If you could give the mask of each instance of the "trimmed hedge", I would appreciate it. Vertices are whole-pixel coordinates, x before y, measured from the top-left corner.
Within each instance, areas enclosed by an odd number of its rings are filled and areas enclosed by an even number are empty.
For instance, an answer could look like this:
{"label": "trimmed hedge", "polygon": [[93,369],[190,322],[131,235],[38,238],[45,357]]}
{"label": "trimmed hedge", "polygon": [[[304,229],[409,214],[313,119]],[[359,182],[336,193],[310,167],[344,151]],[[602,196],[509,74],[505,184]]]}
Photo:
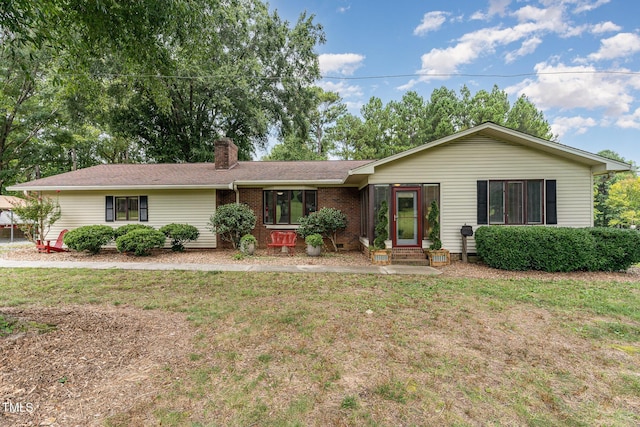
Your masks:
{"label": "trimmed hedge", "polygon": [[127,233],[116,238],[116,247],[119,252],[132,252],[137,256],[144,256],[150,254],[151,249],[164,247],[166,236],[158,230],[145,228],[141,228],[139,229],[135,229]]}
{"label": "trimmed hedge", "polygon": [[182,252],[185,250],[184,244],[188,242],[197,240],[199,237],[199,232],[196,227],[188,224],[182,224],[173,223],[163,226],[158,230],[171,240],[171,247],[173,251]]}
{"label": "trimmed hedge", "polygon": [[123,225],[114,230],[114,238],[117,239],[117,238],[126,234],[134,230],[145,229],[153,230],[155,229],[151,226],[143,224],[135,223],[133,223],[129,224]]}
{"label": "trimmed hedge", "polygon": [[114,239],[114,229],[106,225],[89,225],[77,228],[66,233],[64,237],[64,242],[70,249],[81,252],[82,251],[87,251],[93,254],[98,254],[102,247],[106,245]]}
{"label": "trimmed hedge", "polygon": [[477,254],[488,266],[506,270],[538,270],[550,272],[562,272],[586,270],[593,271],[614,271],[625,270],[635,263],[640,262],[640,233],[633,230],[602,228],[579,228],[519,226],[483,226],[476,230],[475,237]]}

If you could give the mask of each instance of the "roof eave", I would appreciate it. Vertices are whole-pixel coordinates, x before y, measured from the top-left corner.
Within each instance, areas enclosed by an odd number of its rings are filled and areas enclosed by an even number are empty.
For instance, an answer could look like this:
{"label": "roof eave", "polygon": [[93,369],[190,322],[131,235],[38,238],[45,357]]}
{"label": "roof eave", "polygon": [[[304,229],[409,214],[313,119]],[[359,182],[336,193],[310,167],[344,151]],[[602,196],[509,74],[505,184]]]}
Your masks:
{"label": "roof eave", "polygon": [[94,191],[115,191],[138,190],[165,190],[174,189],[193,190],[216,189],[233,189],[233,184],[207,184],[185,185],[180,184],[172,185],[146,185],[142,184],[134,185],[115,185],[111,186],[105,185],[92,185],[78,186],[72,185],[50,186],[37,186],[16,184],[18,185],[7,187],[7,191]]}

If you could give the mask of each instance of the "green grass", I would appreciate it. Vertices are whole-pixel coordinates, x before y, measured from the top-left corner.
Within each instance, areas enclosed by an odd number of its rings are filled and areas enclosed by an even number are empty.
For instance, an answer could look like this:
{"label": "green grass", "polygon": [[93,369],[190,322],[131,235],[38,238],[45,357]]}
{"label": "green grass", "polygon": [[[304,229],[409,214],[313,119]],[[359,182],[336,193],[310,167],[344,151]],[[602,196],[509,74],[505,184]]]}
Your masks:
{"label": "green grass", "polygon": [[566,281],[449,279],[434,277],[320,274],[120,271],[4,269],[0,295],[0,306],[121,305],[181,313],[191,322],[191,345],[180,364],[167,364],[156,380],[164,385],[159,395],[150,397],[146,404],[110,417],[106,425],[125,425],[135,419],[176,426],[223,425],[293,426],[298,425],[431,425],[632,426],[640,423],[640,283],[622,283]]}

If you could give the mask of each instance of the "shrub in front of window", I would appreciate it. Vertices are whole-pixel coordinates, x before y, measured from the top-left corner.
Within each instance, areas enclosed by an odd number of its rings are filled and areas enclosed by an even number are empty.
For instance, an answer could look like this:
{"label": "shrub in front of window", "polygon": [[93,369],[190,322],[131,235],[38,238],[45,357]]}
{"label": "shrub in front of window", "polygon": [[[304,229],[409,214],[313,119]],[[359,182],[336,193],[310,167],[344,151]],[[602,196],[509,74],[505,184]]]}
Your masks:
{"label": "shrub in front of window", "polygon": [[347,227],[347,216],[339,210],[334,208],[329,208],[323,207],[319,211],[311,213],[307,216],[300,218],[300,225],[296,232],[304,238],[312,234],[319,234],[330,240],[336,252],[338,251],[337,244],[337,233]]}
{"label": "shrub in front of window", "polygon": [[376,236],[374,240],[373,245],[375,249],[382,250],[386,248],[386,244],[385,242],[388,238],[388,205],[386,201],[382,201],[379,209],[377,215],[375,227],[375,234]]}
{"label": "shrub in front of window", "polygon": [[492,267],[506,270],[538,270],[550,272],[562,272],[588,270],[593,270],[596,265],[596,242],[588,229],[515,226],[511,227],[497,226],[484,226],[477,229],[475,234],[476,250],[480,258],[488,265]]}
{"label": "shrub in front of window", "polygon": [[181,224],[174,223],[163,226],[158,230],[171,240],[171,250],[178,252],[183,252],[185,249],[184,244],[198,239],[199,235],[199,230],[194,226],[187,224]]}
{"label": "shrub in front of window", "polygon": [[64,243],[71,249],[80,252],[87,251],[93,254],[98,254],[102,247],[106,245],[114,239],[114,229],[105,225],[89,225],[77,228],[66,233],[64,237]]}
{"label": "shrub in front of window", "polygon": [[151,250],[155,248],[163,248],[167,237],[160,231],[153,229],[137,229],[129,232],[116,238],[116,247],[119,252],[133,253],[137,256],[144,256],[149,255]]}
{"label": "shrub in front of window", "polygon": [[239,203],[232,203],[219,206],[211,217],[207,228],[214,233],[218,233],[223,241],[230,242],[235,250],[239,247],[240,240],[243,235],[248,234],[255,228],[256,222],[256,217],[253,211],[248,205]]}
{"label": "shrub in front of window", "polygon": [[114,238],[116,239],[121,236],[126,234],[134,230],[145,229],[153,230],[155,229],[151,226],[142,224],[135,223],[131,224],[127,224],[119,227],[114,231]]}

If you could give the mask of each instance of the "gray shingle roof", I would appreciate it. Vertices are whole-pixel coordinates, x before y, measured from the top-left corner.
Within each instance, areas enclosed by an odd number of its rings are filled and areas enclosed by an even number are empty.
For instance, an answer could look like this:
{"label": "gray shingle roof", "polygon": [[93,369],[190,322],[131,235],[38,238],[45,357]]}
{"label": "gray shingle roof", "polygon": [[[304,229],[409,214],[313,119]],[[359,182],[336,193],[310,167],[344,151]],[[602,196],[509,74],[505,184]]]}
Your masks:
{"label": "gray shingle roof", "polygon": [[214,163],[152,164],[104,164],[15,185],[9,188],[13,190],[99,189],[136,188],[173,188],[231,188],[234,183],[238,185],[271,185],[295,183],[299,184],[342,183],[347,179],[351,170],[371,162],[372,161],[303,161],[287,162],[271,161],[239,162],[236,166],[226,170],[216,170]]}

